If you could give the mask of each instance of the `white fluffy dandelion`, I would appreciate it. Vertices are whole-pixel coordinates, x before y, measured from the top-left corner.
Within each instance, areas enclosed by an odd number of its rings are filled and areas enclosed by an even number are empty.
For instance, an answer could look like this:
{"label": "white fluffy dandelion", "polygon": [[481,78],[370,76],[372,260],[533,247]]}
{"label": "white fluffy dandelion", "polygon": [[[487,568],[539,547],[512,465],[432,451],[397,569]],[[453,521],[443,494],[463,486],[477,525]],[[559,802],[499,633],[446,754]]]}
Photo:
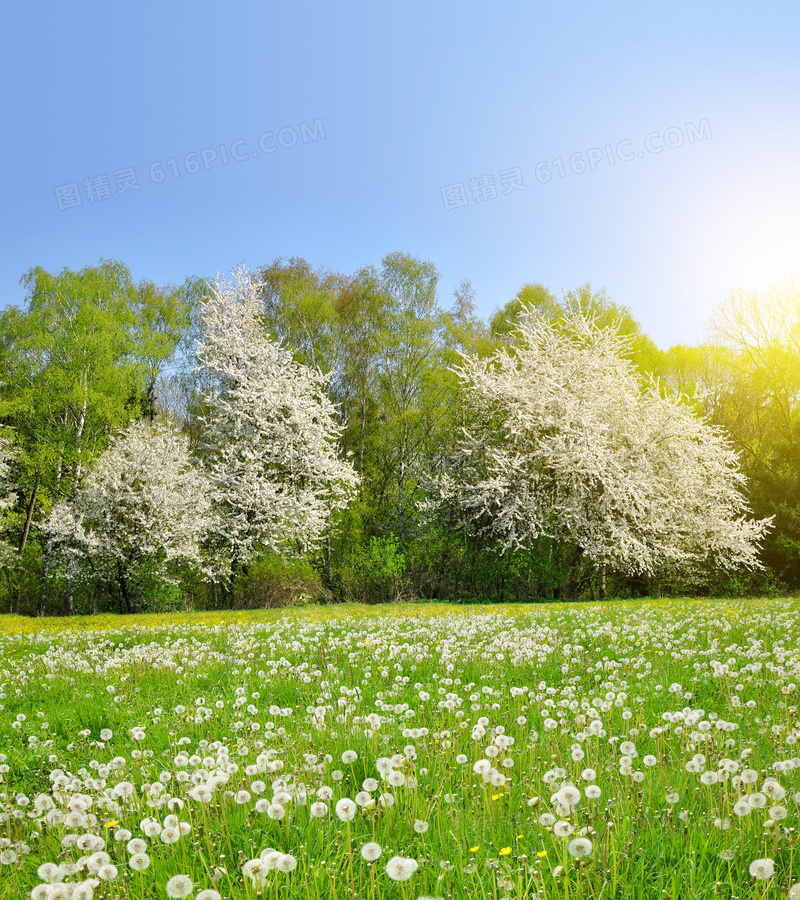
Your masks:
{"label": "white fluffy dandelion", "polygon": [[297,867],[297,859],[291,854],[282,854],[276,865],[277,870],[284,873],[292,873]]}
{"label": "white fluffy dandelion", "polygon": [[400,856],[394,856],[388,862],[386,866],[386,872],[389,878],[395,881],[406,881],[410,879],[418,867],[417,861],[413,859]]}
{"label": "white fluffy dandelion", "polygon": [[587,857],[591,855],[593,848],[592,841],[585,837],[578,837],[569,842],[567,849],[569,854],[573,857],[578,859]]}
{"label": "white fluffy dandelion", "polygon": [[364,844],[361,850],[361,855],[364,860],[368,862],[374,862],[379,858],[382,852],[380,845],[374,842]]}
{"label": "white fluffy dandelion", "polygon": [[771,858],[755,859],[749,866],[749,872],[751,876],[757,880],[765,880],[772,877],[774,873],[774,862]]}
{"label": "white fluffy dandelion", "polygon": [[355,802],[348,798],[342,798],[336,803],[335,810],[336,816],[342,821],[348,822],[353,820],[356,814],[358,808]]}
{"label": "white fluffy dandelion", "polygon": [[166,885],[166,892],[168,897],[177,900],[188,897],[193,892],[194,886],[192,880],[188,875],[182,874],[178,874],[169,879]]}

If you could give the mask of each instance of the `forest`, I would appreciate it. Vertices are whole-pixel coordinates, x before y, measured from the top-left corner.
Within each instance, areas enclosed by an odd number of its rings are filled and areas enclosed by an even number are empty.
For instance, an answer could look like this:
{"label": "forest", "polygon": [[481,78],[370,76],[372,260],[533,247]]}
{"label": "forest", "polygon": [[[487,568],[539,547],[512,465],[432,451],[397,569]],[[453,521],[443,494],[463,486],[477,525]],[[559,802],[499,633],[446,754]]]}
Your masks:
{"label": "forest", "polygon": [[737,291],[718,303],[703,344],[660,349],[607,293],[583,284],[559,297],[539,283],[528,283],[484,320],[469,280],[442,299],[435,263],[396,251],[348,276],[297,259],[282,259],[223,278],[191,277],[178,286],[136,280],[120,260],[51,274],[38,267],[24,273],[25,303],[0,315],[0,611],[32,615],[267,607],[318,602],[430,600],[460,603],[779,593],[800,588],[800,285],[790,278],[764,293]]}

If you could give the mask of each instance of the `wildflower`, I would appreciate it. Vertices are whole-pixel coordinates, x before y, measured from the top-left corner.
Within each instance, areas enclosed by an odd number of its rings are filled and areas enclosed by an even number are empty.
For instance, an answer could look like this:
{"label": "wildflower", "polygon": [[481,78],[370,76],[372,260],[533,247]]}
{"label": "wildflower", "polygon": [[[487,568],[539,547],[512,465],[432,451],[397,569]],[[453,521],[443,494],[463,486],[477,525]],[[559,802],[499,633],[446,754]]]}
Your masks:
{"label": "wildflower", "polygon": [[569,836],[573,831],[573,827],[567,822],[562,820],[557,822],[553,827],[553,831],[556,836],[562,838]]}
{"label": "wildflower", "polygon": [[546,850],[542,850],[537,852],[537,857],[542,858],[546,857],[547,856],[547,852]]}
{"label": "wildflower", "polygon": [[762,786],[762,792],[772,799],[780,801],[785,797],[786,791],[778,782],[773,779],[767,779]]}
{"label": "wildflower", "polygon": [[505,847],[501,848],[499,852],[500,856],[505,856],[503,857],[510,855],[512,851],[512,849],[509,845],[509,847]]}
{"label": "wildflower", "polygon": [[110,863],[101,867],[97,872],[97,876],[100,880],[109,882],[117,879],[118,875],[118,870],[116,866]]}
{"label": "wildflower", "polygon": [[94,896],[94,887],[92,883],[85,881],[75,885],[71,896],[71,900],[93,900]]}
{"label": "wildflower", "polygon": [[329,808],[323,801],[318,801],[311,804],[309,808],[309,812],[312,817],[319,818],[325,817],[329,813]]}
{"label": "wildflower", "polygon": [[38,877],[42,880],[52,884],[64,880],[65,874],[57,864],[53,863],[44,863],[38,867],[37,872]]}
{"label": "wildflower", "polygon": [[284,873],[289,873],[295,870],[297,866],[297,859],[291,854],[281,854],[281,855],[276,864],[275,869]]}
{"label": "wildflower", "polygon": [[192,893],[194,886],[190,877],[183,874],[178,874],[169,879],[166,885],[166,893],[169,898],[176,898],[180,900]]}
{"label": "wildflower", "polygon": [[413,827],[415,832],[419,834],[423,834],[427,832],[429,828],[429,823],[422,820],[416,820]]}
{"label": "wildflower", "polygon": [[480,851],[480,847],[481,846],[477,845],[469,848],[469,852],[473,852],[472,853]]}
{"label": "wildflower", "polygon": [[765,880],[771,877],[774,873],[774,861],[768,857],[763,859],[757,859],[752,862],[749,867],[749,872],[752,877],[758,880]]}
{"label": "wildflower", "polygon": [[342,798],[337,803],[335,807],[335,812],[338,818],[342,821],[352,821],[355,816],[358,807],[354,801],[348,798]]}
{"label": "wildflower", "polygon": [[473,771],[477,774],[482,776],[486,776],[492,767],[491,762],[487,759],[481,759],[476,762],[473,766]]}
{"label": "wildflower", "polygon": [[281,852],[272,848],[266,848],[261,852],[260,857],[262,864],[262,868],[267,871],[271,871],[276,868],[278,862],[282,855]]}
{"label": "wildflower", "polygon": [[580,859],[591,855],[593,848],[592,842],[587,837],[578,837],[569,842],[567,848],[568,852],[572,857]]}
{"label": "wildflower", "polygon": [[557,802],[565,806],[575,806],[580,802],[581,796],[580,790],[573,785],[569,784],[566,784],[556,793]]}
{"label": "wildflower", "polygon": [[373,862],[379,858],[382,852],[381,846],[374,842],[370,842],[362,846],[361,852],[362,858],[366,861]]}
{"label": "wildflower", "polygon": [[394,856],[388,862],[386,868],[387,875],[394,881],[406,881],[410,879],[419,866],[416,860],[399,856]]}
{"label": "wildflower", "polygon": [[143,852],[139,852],[132,855],[129,860],[129,867],[135,871],[143,871],[149,867],[150,863],[150,858],[148,854]]}
{"label": "wildflower", "polygon": [[221,894],[217,891],[213,889],[203,889],[196,895],[195,900],[222,900]]}
{"label": "wildflower", "polygon": [[800,881],[791,886],[788,896],[788,900],[800,900]]}

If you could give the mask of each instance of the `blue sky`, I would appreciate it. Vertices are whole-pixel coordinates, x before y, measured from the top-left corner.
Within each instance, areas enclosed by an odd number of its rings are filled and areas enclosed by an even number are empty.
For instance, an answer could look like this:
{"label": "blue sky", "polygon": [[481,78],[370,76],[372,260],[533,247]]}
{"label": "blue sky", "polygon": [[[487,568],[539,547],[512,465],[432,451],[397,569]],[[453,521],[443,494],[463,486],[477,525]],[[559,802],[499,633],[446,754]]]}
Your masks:
{"label": "blue sky", "polygon": [[735,288],[762,288],[800,266],[800,6],[793,3],[421,3],[136,2],[14,5],[6,12],[1,62],[4,131],[0,295],[3,305],[24,300],[19,276],[35,264],[51,271],[94,264],[102,257],[124,260],[136,277],[167,283],[292,255],[347,273],[399,249],[434,260],[441,273],[441,300],[447,306],[460,279],[471,278],[483,316],[510,299],[524,282],[539,281],[558,293],[587,281],[627,306],[660,346],[699,341],[714,305]]}

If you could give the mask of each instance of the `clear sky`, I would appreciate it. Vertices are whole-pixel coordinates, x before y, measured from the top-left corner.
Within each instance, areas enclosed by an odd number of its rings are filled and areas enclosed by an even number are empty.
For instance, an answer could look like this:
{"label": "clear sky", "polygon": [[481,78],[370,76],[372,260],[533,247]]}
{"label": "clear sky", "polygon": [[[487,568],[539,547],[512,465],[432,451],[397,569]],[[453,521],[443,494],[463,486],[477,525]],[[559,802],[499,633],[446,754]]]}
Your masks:
{"label": "clear sky", "polygon": [[44,3],[33,0],[6,8],[2,42],[2,233],[0,237],[0,303],[21,303],[20,275],[36,264],[50,271],[96,264],[102,256],[125,261],[136,277],[167,283],[292,256],[348,273],[397,249],[432,259],[442,273],[441,300],[447,306],[460,278],[471,278],[483,316],[510,299],[525,282],[539,281],[558,293],[587,281],[627,306],[661,347],[699,341],[710,311],[733,287],[763,288],[800,265],[800,3],[494,2],[229,2]]}

